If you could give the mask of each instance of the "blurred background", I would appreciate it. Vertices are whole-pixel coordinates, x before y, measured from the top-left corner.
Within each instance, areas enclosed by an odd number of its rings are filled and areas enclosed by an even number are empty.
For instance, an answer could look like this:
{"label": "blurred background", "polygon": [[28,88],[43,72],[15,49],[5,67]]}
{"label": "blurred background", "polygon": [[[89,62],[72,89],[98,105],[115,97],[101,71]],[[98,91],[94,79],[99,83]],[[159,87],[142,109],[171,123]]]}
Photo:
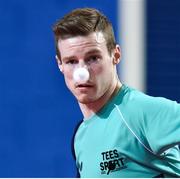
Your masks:
{"label": "blurred background", "polygon": [[64,83],[64,79],[57,66],[55,59],[54,37],[52,31],[52,26],[57,20],[70,11],[75,8],[84,7],[90,7],[97,8],[105,14],[113,24],[117,41],[120,45],[122,50],[122,59],[121,63],[118,67],[118,72],[121,80],[126,84],[145,92],[150,95],[155,96],[162,96],[180,102],[180,13],[179,9],[180,5],[180,0],[97,0],[31,0],[0,0],[0,177],[76,177],[76,168],[71,149],[71,141],[76,126],[82,119],[82,115],[75,99],[67,89]]}

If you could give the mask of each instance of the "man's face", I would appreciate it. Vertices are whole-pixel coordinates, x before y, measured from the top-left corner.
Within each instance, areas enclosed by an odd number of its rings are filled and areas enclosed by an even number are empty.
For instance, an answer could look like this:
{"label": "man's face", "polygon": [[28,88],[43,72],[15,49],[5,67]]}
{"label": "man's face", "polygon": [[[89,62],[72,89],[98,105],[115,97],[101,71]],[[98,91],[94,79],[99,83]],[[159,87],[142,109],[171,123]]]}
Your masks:
{"label": "man's face", "polygon": [[[107,49],[106,42],[104,38],[102,33],[96,33],[94,32],[87,36],[78,36],[58,41],[58,48],[61,54],[61,64],[59,60],[59,66],[61,71],[64,75],[65,81],[67,86],[80,103],[84,103],[85,104],[94,102],[100,98],[107,93],[115,79],[116,73],[113,53],[110,55]],[[83,67],[87,69],[90,75],[89,80],[85,83],[81,84],[74,81],[73,77],[73,73],[75,69],[80,68],[78,67]]]}

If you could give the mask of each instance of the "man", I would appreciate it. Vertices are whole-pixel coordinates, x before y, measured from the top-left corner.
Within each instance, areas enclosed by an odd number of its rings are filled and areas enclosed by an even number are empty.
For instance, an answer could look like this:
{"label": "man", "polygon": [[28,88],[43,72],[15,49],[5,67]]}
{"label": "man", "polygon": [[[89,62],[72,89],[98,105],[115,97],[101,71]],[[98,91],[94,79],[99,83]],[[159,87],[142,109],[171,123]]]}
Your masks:
{"label": "man", "polygon": [[116,44],[111,24],[105,16],[95,9],[87,8],[83,8],[72,11],[55,24],[53,29],[56,41],[57,56],[56,56],[59,67],[64,76],[66,84],[69,89],[77,99],[84,118],[76,133],[74,141],[75,152],[78,169],[81,177],[176,177],[180,176],[180,153],[177,145],[180,143],[180,104],[163,98],[157,98],[148,96],[121,83],[117,75],[116,66],[120,61],[121,53],[119,45]]}

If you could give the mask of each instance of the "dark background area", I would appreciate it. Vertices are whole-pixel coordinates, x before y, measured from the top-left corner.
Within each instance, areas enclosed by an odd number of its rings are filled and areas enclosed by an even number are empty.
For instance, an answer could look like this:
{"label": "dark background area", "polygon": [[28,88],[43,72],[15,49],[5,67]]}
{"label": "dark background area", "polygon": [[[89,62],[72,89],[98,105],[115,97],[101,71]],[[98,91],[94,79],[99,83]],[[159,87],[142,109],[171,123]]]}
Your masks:
{"label": "dark background area", "polygon": [[170,99],[180,102],[180,0],[148,0],[146,5],[147,13],[147,45],[147,78],[146,83],[147,89],[147,93],[154,96],[163,96]]}

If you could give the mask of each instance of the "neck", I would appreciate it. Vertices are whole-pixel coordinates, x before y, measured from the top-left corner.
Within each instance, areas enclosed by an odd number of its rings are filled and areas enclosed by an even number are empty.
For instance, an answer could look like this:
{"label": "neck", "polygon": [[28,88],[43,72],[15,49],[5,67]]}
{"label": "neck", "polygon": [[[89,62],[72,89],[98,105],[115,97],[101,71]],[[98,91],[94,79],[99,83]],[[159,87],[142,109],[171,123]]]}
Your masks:
{"label": "neck", "polygon": [[115,96],[121,87],[122,85],[120,81],[118,79],[117,83],[108,90],[107,93],[106,93],[100,98],[98,100],[91,103],[85,104],[79,103],[80,108],[83,114],[84,118],[88,118],[94,114],[95,113],[99,111],[111,98]]}

